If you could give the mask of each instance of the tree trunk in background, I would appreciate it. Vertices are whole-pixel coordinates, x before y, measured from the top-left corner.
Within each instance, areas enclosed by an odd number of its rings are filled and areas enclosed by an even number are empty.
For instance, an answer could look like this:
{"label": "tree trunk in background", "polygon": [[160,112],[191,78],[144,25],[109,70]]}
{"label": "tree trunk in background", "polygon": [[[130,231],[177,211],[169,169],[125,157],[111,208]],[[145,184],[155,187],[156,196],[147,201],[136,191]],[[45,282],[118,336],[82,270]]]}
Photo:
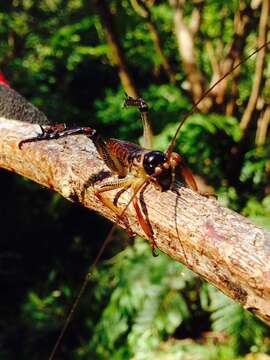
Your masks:
{"label": "tree trunk in background", "polygon": [[264,145],[267,138],[268,126],[269,128],[270,122],[270,105],[268,105],[265,110],[266,111],[262,112],[257,124],[256,139],[256,144],[257,146],[261,146]]}
{"label": "tree trunk in background", "polygon": [[104,0],[95,0],[93,3],[99,16],[105,31],[108,43],[111,50],[113,62],[118,66],[119,75],[120,79],[125,91],[128,95],[136,98],[140,96],[136,86],[129,69],[126,61],[124,51],[120,42],[113,23],[113,15],[111,12],[109,7]]}
{"label": "tree trunk in background", "polygon": [[[262,86],[262,82],[264,66],[266,50],[266,47],[259,52],[257,56],[256,67],[253,84],[252,90],[249,99],[248,104],[241,120],[240,125],[241,129],[245,132],[249,125],[251,121],[252,115],[255,109],[259,95],[260,90]],[[259,28],[258,43],[258,47],[262,46],[267,40],[268,25],[270,8],[269,0],[264,0],[262,4],[261,14]]]}
{"label": "tree trunk in background", "polygon": [[[228,54],[225,58],[221,63],[220,68],[220,74],[218,74],[218,78],[219,77],[228,72],[231,71],[233,67],[236,63],[240,62],[243,56],[246,39],[251,28],[252,10],[250,6],[246,4],[244,0],[240,0],[239,4],[239,8],[235,15],[234,20],[234,33],[233,37]],[[229,77],[216,87],[215,91],[217,104],[223,104],[225,97],[228,90],[228,85]],[[234,73],[234,78],[238,78],[240,70]],[[236,102],[237,98],[236,94],[234,94],[232,101]],[[232,103],[228,106],[234,108],[234,104]],[[227,112],[233,113],[228,108]]]}
{"label": "tree trunk in background", "polygon": [[151,36],[155,49],[161,60],[161,64],[170,82],[174,84],[176,83],[176,74],[171,65],[163,50],[160,36],[157,29],[156,25],[152,18],[151,11],[147,4],[144,1],[140,0],[132,0],[130,1],[134,9],[141,17],[145,18],[148,27],[150,32]]}
{"label": "tree trunk in background", "polygon": [[192,23],[192,28],[190,28],[185,24],[183,16],[183,9],[184,1],[180,0],[170,0],[170,3],[173,9],[174,13],[174,19],[175,33],[177,41],[179,53],[182,60],[185,73],[190,86],[190,90],[192,94],[193,100],[195,102],[202,96],[204,88],[204,79],[200,71],[197,66],[194,45],[194,24]]}

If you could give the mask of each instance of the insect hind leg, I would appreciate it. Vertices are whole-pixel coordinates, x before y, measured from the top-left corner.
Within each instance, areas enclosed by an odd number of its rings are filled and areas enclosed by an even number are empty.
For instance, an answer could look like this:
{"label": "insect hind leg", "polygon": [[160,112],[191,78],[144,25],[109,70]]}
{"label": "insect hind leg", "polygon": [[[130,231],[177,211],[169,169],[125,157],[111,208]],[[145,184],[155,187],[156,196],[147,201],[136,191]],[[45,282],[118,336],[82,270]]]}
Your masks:
{"label": "insect hind leg", "polygon": [[138,108],[140,112],[142,123],[143,121],[143,147],[147,148],[148,149],[152,149],[152,133],[148,106],[146,102],[143,98],[138,98],[136,99],[131,97],[126,94],[126,97],[124,103],[124,107],[134,106]]}
{"label": "insect hind leg", "polygon": [[40,126],[41,130],[41,133],[34,137],[28,138],[21,141],[20,141],[18,145],[19,149],[21,149],[24,144],[27,143],[40,141],[47,140],[52,140],[73,135],[77,135],[82,134],[87,136],[91,138],[94,134],[95,134],[96,130],[89,127],[81,127],[67,128],[65,124],[55,124],[57,125],[52,125],[44,127]]}
{"label": "insect hind leg", "polygon": [[145,218],[142,212],[138,203],[138,199],[136,195],[133,200],[133,205],[136,212],[137,217],[140,224],[143,230],[147,236],[150,240],[152,249],[152,253],[154,257],[158,256],[158,255],[155,251],[155,249],[159,246],[157,246],[155,237],[152,229],[150,225]]}

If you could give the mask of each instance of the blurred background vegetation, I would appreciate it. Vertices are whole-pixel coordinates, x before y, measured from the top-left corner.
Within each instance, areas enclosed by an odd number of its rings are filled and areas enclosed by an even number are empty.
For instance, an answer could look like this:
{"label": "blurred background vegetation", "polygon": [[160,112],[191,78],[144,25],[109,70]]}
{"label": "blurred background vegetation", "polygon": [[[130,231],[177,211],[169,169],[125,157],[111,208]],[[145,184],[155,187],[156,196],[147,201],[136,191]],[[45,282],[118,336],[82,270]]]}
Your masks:
{"label": "blurred background vegetation", "polygon": [[[179,120],[209,85],[266,40],[269,17],[269,0],[191,0],[139,0],[108,1],[64,0],[9,0],[0,3],[0,67],[13,87],[46,113],[52,121],[70,124],[86,124],[99,130],[102,135],[138,142],[142,134],[141,124],[136,110],[122,108],[125,91],[132,96],[142,95],[150,104],[156,148],[163,150],[171,139]],[[149,245],[138,238],[133,243],[119,230],[98,266],[72,323],[65,336],[58,353],[58,359],[264,359],[270,351],[270,332],[268,327],[183,266],[162,255],[153,259]],[[68,310],[88,269],[111,225],[103,219],[18,176],[1,170],[0,185],[1,252],[0,257],[1,298],[0,303],[0,359],[46,359],[59,333]],[[262,226],[270,228],[270,144],[268,131],[270,112],[270,56],[263,51],[246,63],[202,102],[200,112],[190,117],[183,128],[176,146],[202,183],[212,187],[223,204],[249,217]]]}

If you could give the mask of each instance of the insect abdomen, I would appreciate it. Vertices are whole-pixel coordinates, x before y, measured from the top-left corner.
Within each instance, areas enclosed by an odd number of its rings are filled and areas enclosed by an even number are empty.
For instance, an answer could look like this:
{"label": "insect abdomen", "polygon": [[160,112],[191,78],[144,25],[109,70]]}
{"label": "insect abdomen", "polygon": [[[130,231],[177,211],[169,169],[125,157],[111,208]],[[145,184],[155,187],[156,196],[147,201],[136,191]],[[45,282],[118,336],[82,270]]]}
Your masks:
{"label": "insect abdomen", "polygon": [[119,159],[123,165],[128,167],[132,165],[135,158],[136,158],[138,162],[139,162],[143,154],[143,150],[139,145],[115,139],[109,139],[106,144],[107,144],[108,149],[111,154]]}

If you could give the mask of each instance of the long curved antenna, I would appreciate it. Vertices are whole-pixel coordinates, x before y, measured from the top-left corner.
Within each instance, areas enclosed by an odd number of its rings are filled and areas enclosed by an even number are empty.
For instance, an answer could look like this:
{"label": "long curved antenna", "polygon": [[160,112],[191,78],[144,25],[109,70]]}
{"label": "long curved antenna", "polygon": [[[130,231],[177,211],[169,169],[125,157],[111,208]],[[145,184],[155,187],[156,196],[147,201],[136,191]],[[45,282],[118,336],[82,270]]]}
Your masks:
{"label": "long curved antenna", "polygon": [[129,200],[127,204],[122,211],[117,222],[113,225],[105,239],[96,257],[91,265],[87,274],[80,289],[70,310],[67,316],[64,324],[54,346],[49,356],[48,360],[53,360],[65,333],[68,327],[71,322],[75,312],[86,289],[89,281],[97,264],[99,261],[106,247],[110,242],[115,231],[121,219],[131,203],[137,194],[147,182],[149,180],[145,180],[140,186],[133,194]]}
{"label": "long curved antenna", "polygon": [[258,48],[234,66],[231,70],[227,72],[210,87],[207,89],[186,114],[180,122],[178,126],[174,136],[169,145],[166,151],[167,156],[170,157],[171,154],[175,146],[175,143],[178,136],[181,128],[189,116],[194,113],[197,108],[197,107],[206,96],[221,82],[235,70],[248,60],[250,58],[257,53],[262,49],[270,45],[270,41],[268,41]]}

